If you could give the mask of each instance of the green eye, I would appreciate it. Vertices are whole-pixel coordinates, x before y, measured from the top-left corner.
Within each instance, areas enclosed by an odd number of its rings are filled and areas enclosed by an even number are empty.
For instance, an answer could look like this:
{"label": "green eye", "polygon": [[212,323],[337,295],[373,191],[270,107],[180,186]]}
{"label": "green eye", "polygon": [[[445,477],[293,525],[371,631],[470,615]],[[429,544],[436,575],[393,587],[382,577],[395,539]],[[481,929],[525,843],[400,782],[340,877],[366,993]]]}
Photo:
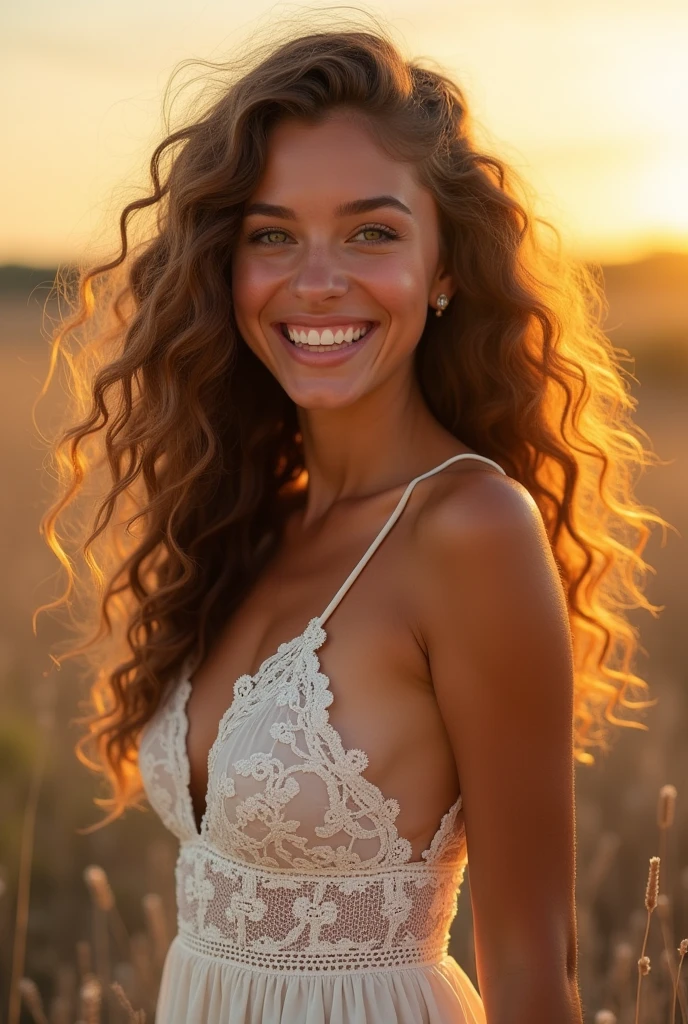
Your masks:
{"label": "green eye", "polygon": [[392,240],[397,237],[397,233],[381,225],[371,225],[361,228],[358,234],[362,234],[367,235],[371,233],[376,233],[385,237],[371,238],[366,237],[362,240],[372,243],[380,243]]}
{"label": "green eye", "polygon": [[[282,229],[264,228],[249,236],[249,243],[261,243],[266,246],[287,244],[288,234]],[[369,225],[359,229],[355,238],[361,235],[367,236],[372,233],[383,237],[365,237],[361,240],[372,244],[385,243],[398,237],[396,232],[382,225]]]}

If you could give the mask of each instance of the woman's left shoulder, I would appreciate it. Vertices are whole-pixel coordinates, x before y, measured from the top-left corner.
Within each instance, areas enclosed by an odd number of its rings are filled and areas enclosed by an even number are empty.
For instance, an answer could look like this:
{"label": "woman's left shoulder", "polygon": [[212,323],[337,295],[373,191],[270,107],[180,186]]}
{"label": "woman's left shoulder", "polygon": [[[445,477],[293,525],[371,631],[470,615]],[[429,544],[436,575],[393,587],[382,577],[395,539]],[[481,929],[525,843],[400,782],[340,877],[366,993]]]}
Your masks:
{"label": "woman's left shoulder", "polygon": [[468,465],[464,462],[460,471],[453,473],[449,472],[428,497],[419,513],[415,526],[415,542],[420,552],[432,558],[442,559],[453,554],[463,554],[465,545],[480,546],[522,544],[525,536],[530,536],[532,543],[550,548],[543,519],[536,502],[526,487],[517,480],[490,468],[484,469],[473,461],[471,468],[476,467],[477,471],[467,471]]}
{"label": "woman's left shoulder", "polygon": [[493,470],[454,474],[430,494],[419,513],[414,529],[413,554],[414,599],[422,629],[433,629],[446,620],[455,631],[458,615],[475,627],[477,614],[482,610],[484,627],[503,631],[503,618],[523,623],[528,615],[566,630],[568,614],[563,575],[557,563],[540,509],[528,489],[517,480]]}

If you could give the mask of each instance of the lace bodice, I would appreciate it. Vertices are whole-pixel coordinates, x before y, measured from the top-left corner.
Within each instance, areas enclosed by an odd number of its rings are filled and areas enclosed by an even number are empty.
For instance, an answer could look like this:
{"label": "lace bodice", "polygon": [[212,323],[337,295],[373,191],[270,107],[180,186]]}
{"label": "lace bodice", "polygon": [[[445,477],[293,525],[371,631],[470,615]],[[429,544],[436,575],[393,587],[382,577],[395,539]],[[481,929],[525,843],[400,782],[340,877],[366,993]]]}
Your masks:
{"label": "lace bodice", "polygon": [[206,806],[199,831],[196,825],[189,788],[186,705],[191,691],[194,659],[189,659],[141,736],[139,766],[150,803],[181,845],[177,869],[178,927],[188,944],[199,951],[273,970],[330,970],[387,966],[436,957],[444,946],[467,859],[461,795],[445,813],[430,844],[418,861],[411,861],[411,844],[395,827],[400,805],[364,777],[369,758],[363,750],[346,747],[328,719],[333,696],[316,652],[328,640],[324,624],[400,515],[416,483],[460,458],[477,458],[505,471],[490,459],[467,453],[452,458],[410,482],[391,517],[323,613],[310,620],[303,633],[278,647],[253,674],[240,676],[209,753]]}

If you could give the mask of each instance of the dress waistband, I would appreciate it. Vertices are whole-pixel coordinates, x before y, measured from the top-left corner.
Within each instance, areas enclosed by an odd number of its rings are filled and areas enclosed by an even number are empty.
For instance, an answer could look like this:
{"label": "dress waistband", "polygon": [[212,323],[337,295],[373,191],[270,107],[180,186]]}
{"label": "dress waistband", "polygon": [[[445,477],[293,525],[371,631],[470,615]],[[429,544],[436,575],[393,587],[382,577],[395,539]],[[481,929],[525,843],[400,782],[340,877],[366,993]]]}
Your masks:
{"label": "dress waistband", "polygon": [[442,960],[447,954],[451,924],[466,865],[413,865],[413,870],[396,869],[346,875],[309,874],[267,869],[220,855],[203,843],[186,843],[181,848],[176,869],[179,943],[197,954],[271,973],[323,974],[353,971],[376,971],[428,965]]}

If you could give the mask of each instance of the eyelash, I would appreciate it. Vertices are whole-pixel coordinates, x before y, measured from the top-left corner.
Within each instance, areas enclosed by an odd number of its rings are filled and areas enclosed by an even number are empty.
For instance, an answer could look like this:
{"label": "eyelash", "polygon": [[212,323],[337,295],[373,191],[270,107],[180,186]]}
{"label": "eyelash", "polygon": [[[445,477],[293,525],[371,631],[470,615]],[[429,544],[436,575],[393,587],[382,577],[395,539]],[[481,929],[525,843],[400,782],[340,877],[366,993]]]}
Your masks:
{"label": "eyelash", "polygon": [[[371,224],[363,225],[357,232],[357,235],[364,231],[375,230],[383,233],[388,237],[375,240],[366,240],[365,244],[374,245],[390,241],[399,237],[398,233],[380,224]],[[275,232],[286,234],[288,233],[283,229],[273,228],[264,228],[251,234],[248,238],[249,242],[256,242],[265,235]],[[267,246],[286,244],[283,242],[264,242],[263,244]]]}

